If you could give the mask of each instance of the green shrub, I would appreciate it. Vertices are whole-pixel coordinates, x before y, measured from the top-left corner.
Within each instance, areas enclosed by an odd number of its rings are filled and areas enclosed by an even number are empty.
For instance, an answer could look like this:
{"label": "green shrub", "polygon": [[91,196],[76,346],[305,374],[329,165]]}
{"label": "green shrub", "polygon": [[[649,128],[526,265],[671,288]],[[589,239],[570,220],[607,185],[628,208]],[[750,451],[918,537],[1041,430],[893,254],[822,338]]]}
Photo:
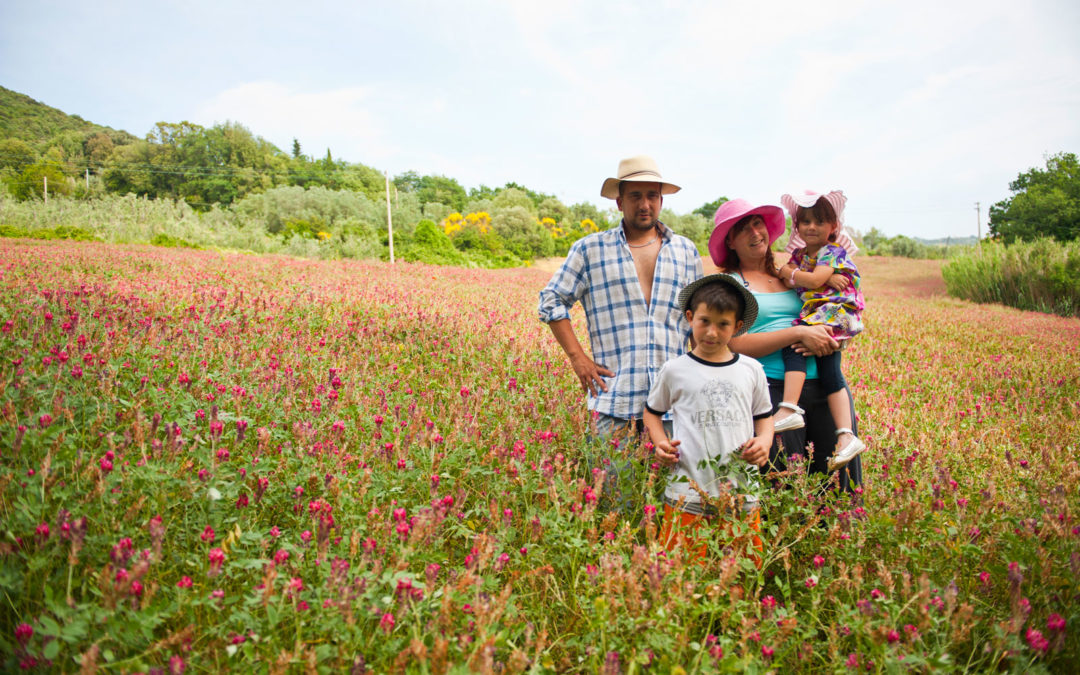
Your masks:
{"label": "green shrub", "polygon": [[953,296],[978,302],[995,302],[1027,310],[1041,311],[1066,316],[1080,316],[1080,242],[1059,243],[1047,237],[1030,242],[1019,242],[1009,245],[994,241],[990,241],[948,263],[942,271],[948,292]]}
{"label": "green shrub", "polygon": [[191,243],[181,238],[171,236],[160,232],[151,239],[150,244],[156,246],[168,248],[183,248],[200,249],[201,247]]}
{"label": "green shrub", "polygon": [[27,238],[47,240],[101,241],[92,232],[73,226],[61,225],[53,228],[33,229],[27,229],[5,224],[0,226],[0,237],[15,238]]}

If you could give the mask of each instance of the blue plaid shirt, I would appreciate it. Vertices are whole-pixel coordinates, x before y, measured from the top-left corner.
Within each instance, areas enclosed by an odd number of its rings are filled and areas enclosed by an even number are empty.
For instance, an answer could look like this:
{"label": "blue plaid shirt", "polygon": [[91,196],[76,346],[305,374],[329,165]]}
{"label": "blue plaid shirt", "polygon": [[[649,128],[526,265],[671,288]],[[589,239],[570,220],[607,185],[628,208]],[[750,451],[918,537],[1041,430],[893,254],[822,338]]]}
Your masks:
{"label": "blue plaid shirt", "polygon": [[691,330],[677,302],[678,290],[704,275],[701,260],[694,243],[661,225],[662,241],[655,269],[650,307],[646,305],[622,225],[590,235],[574,243],[564,263],[540,293],[539,318],[545,323],[570,318],[570,307],[580,300],[585,311],[593,360],[616,374],[613,378],[604,378],[609,391],[588,397],[588,409],[624,419],[640,418],[652,384],[662,365],[668,360],[685,353]]}

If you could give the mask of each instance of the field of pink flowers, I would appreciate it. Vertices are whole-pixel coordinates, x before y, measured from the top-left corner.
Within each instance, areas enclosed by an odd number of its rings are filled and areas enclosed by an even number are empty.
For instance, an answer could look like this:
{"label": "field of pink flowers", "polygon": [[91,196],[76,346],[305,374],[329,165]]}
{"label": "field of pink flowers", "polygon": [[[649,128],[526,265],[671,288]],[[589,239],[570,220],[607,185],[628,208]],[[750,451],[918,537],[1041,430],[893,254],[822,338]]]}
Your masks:
{"label": "field of pink flowers", "polygon": [[638,464],[642,491],[630,512],[610,513],[599,498],[603,474],[586,470],[584,458],[642,449],[587,442],[584,401],[558,347],[535,317],[536,298],[549,274],[533,269],[485,271],[367,262],[331,262],[98,244],[0,241],[0,509],[0,657],[3,671],[204,672],[267,670],[274,672],[733,672],[1070,671],[1080,660],[1080,321],[946,298],[937,263],[873,258],[863,260],[868,328],[844,358],[869,449],[862,495],[818,497],[798,464],[765,499],[763,566],[717,551],[702,565],[661,551],[655,540],[663,474],[646,459]]}

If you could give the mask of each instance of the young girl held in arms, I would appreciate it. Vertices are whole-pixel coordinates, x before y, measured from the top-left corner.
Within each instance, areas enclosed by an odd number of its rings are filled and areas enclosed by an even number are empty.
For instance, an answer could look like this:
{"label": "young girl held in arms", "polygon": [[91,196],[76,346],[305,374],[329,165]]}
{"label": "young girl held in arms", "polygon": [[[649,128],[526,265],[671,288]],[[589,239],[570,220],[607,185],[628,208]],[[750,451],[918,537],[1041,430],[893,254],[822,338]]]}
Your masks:
{"label": "young girl held in arms", "polygon": [[[864,305],[858,269],[850,257],[857,249],[851,239],[842,231],[843,213],[846,198],[840,190],[824,194],[808,191],[797,195],[785,194],[780,200],[791,216],[792,226],[791,260],[779,270],[784,283],[799,293],[804,306],[795,325],[826,325],[843,349],[848,341],[863,330],[861,315]],[[837,445],[828,463],[829,472],[842,468],[867,447],[852,431],[852,410],[841,369],[841,350],[817,359],[818,369],[836,429]],[[779,432],[804,426],[803,411],[797,404],[806,376],[806,359],[790,346],[783,350],[785,368],[783,401],[775,418],[775,430]],[[838,275],[830,286],[826,283],[834,274]]]}

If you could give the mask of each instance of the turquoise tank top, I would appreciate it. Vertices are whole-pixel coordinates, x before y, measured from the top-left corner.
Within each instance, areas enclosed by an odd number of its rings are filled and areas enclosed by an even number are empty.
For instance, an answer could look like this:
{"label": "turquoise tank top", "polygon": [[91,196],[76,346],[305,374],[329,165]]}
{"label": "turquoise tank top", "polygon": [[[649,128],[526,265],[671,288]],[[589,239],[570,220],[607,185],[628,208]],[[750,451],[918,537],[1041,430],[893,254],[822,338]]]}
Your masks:
{"label": "turquoise tank top", "polygon": [[[792,321],[798,317],[803,303],[792,289],[782,292],[772,293],[751,292],[758,303],[758,316],[749,333],[764,333],[791,327]],[[761,363],[768,378],[782,380],[784,376],[784,367],[780,350],[756,359]],[[807,357],[807,379],[818,379],[816,360],[814,357]]]}

